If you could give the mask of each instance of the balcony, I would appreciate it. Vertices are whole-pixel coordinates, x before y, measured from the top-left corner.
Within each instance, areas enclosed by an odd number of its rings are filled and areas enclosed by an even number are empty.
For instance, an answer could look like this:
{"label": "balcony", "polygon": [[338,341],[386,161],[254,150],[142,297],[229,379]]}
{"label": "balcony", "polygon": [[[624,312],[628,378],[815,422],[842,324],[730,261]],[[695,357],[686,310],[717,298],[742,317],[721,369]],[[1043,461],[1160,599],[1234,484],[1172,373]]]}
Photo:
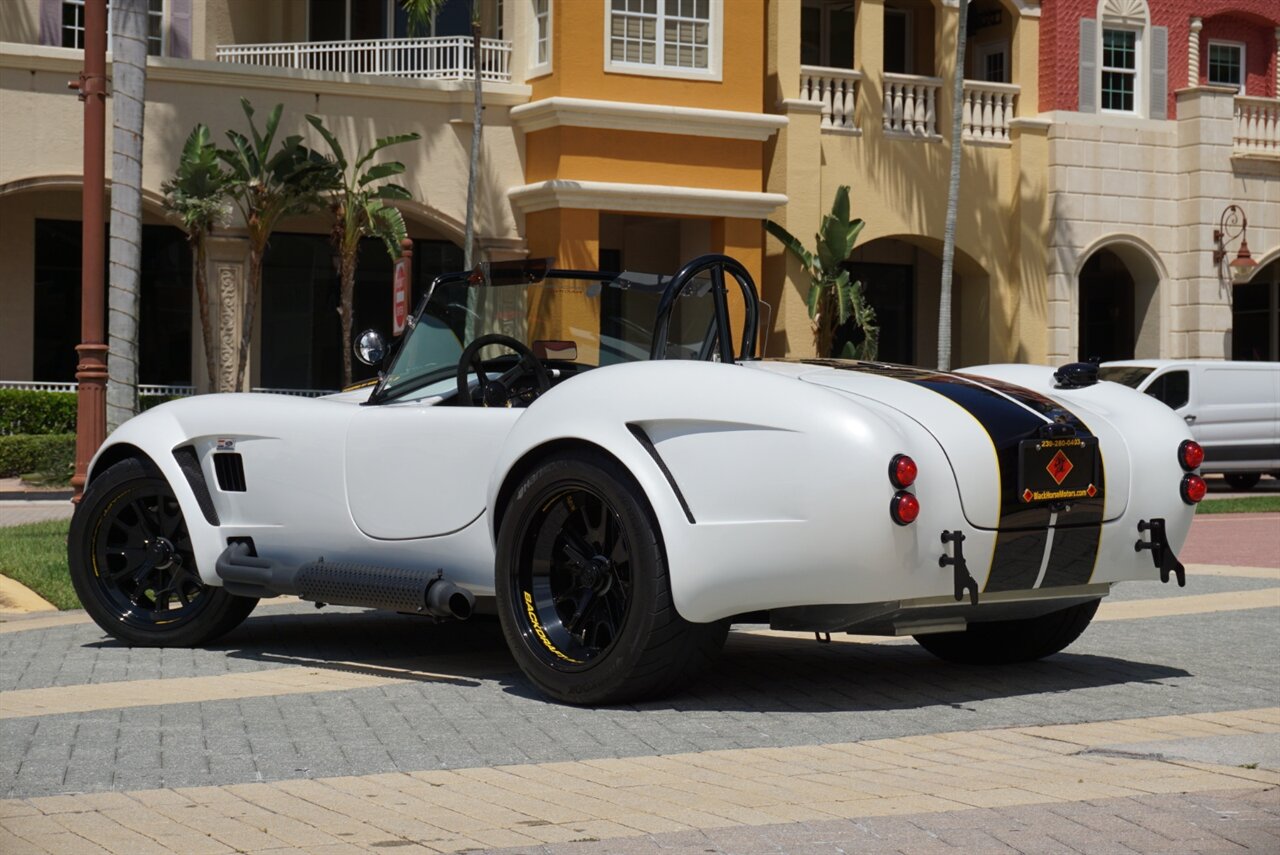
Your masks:
{"label": "balcony", "polygon": [[1015,116],[1017,99],[1020,93],[1020,86],[1013,84],[993,83],[965,80],[963,97],[962,136],[965,141],[1001,145],[1010,145],[1009,129],[1011,121]]}
{"label": "balcony", "polygon": [[[334,73],[434,80],[470,80],[474,77],[475,62],[472,40],[469,36],[338,41],[224,45],[216,47],[216,60],[265,67]],[[482,82],[506,83],[511,81],[510,69],[511,43],[503,40],[481,39],[480,66]]]}
{"label": "balcony", "polygon": [[[937,77],[884,73],[883,127],[887,135],[940,142],[938,106],[943,80]],[[799,100],[820,106],[822,132],[856,134],[862,133],[854,116],[864,74],[858,70],[801,65]],[[1010,146],[1010,121],[1015,118],[1020,90],[1019,85],[965,80],[962,121],[963,138],[966,142],[1002,146]]]}
{"label": "balcony", "polygon": [[855,122],[855,111],[858,87],[863,77],[861,72],[849,69],[828,68],[815,66],[801,66],[800,100],[821,104],[821,130],[857,134],[861,132]]}
{"label": "balcony", "polygon": [[1238,96],[1234,98],[1234,111],[1233,152],[1236,156],[1251,157],[1280,157],[1280,99]]}
{"label": "balcony", "polygon": [[943,83],[942,78],[892,73],[885,72],[883,76],[884,86],[883,127],[886,135],[929,141],[939,141],[937,107],[939,90]]}

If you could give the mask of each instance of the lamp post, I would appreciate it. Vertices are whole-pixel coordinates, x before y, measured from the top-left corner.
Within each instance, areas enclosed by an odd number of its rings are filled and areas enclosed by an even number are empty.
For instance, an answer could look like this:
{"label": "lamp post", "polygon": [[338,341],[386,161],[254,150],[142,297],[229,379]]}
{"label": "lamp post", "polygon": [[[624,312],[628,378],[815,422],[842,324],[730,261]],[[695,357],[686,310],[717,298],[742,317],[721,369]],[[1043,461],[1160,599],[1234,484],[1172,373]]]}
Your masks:
{"label": "lamp post", "polygon": [[78,503],[86,480],[89,461],[105,439],[105,387],[107,379],[106,359],[108,347],[104,339],[104,219],[105,167],[106,31],[107,23],[106,0],[85,0],[84,67],[78,79],[68,86],[77,90],[84,105],[82,231],[81,344],[76,347],[79,359],[76,372],[78,386],[75,472],[71,481]]}
{"label": "lamp post", "polygon": [[1237,255],[1228,265],[1232,274],[1242,273],[1256,267],[1257,263],[1252,259],[1247,243],[1247,216],[1239,206],[1232,204],[1226,207],[1220,217],[1219,228],[1214,230],[1213,235],[1214,248],[1212,255],[1215,268],[1221,272],[1221,265],[1227,253],[1226,243],[1239,237],[1240,245]]}

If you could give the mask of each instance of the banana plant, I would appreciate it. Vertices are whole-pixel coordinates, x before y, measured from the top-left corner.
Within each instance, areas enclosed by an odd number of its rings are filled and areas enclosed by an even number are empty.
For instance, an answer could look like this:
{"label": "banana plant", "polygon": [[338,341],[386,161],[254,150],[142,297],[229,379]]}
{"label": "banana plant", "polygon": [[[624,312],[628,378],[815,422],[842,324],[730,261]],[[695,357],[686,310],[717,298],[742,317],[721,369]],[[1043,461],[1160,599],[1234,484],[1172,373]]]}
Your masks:
{"label": "banana plant", "polygon": [[229,194],[240,212],[248,235],[250,251],[249,284],[244,303],[234,389],[242,389],[247,365],[255,311],[261,290],[262,266],[270,235],[285,217],[307,213],[322,206],[322,193],[334,187],[340,179],[331,160],[303,145],[301,135],[289,135],[272,151],[283,108],[277,103],[268,116],[264,129],[261,133],[254,120],[255,110],[247,99],[241,98],[241,104],[249,125],[251,139],[236,131],[226,132],[232,147],[218,150],[218,156],[229,169]]}
{"label": "banana plant", "polygon": [[[878,329],[875,312],[865,299],[865,289],[860,281],[852,281],[848,270],[841,267],[852,253],[856,240],[864,225],[862,218],[850,219],[849,187],[843,184],[837,190],[830,213],[824,215],[815,238],[816,251],[809,251],[800,240],[776,222],[766,221],[766,229],[799,261],[811,281],[806,301],[816,348],[818,356],[874,360],[878,352]],[[861,342],[846,340],[836,353],[836,334],[850,322],[863,334]]]}
{"label": "banana plant", "polygon": [[208,374],[213,391],[230,391],[230,376],[220,365],[221,345],[216,340],[210,316],[206,268],[206,239],[228,214],[227,188],[230,178],[221,165],[207,125],[197,123],[184,144],[176,171],[172,177],[161,185],[165,208],[177,217],[193,249],[195,284]]}
{"label": "banana plant", "polygon": [[361,240],[370,236],[380,238],[393,260],[401,255],[401,241],[407,237],[406,226],[400,211],[388,204],[387,200],[408,200],[412,195],[402,186],[385,180],[404,173],[405,165],[397,161],[373,163],[375,156],[387,147],[421,139],[416,132],[379,138],[351,164],[336,137],[317,116],[307,114],[306,118],[326,142],[339,179],[326,195],[332,216],[331,241],[338,256],[340,280],[340,308],[344,387],[352,383],[352,350],[354,287]]}

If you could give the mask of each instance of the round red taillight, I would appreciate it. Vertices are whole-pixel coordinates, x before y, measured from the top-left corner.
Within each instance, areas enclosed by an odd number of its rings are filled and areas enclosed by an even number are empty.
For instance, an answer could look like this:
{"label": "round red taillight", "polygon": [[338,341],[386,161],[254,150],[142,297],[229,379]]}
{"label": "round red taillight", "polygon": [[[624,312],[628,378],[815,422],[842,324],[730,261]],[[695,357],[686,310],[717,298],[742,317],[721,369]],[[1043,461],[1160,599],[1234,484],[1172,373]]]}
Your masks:
{"label": "round red taillight", "polygon": [[910,486],[915,482],[918,475],[918,468],[913,459],[904,454],[897,454],[891,459],[889,469],[889,477],[892,484],[899,489],[904,489]]}
{"label": "round red taillight", "polygon": [[1183,501],[1193,505],[1198,503],[1204,499],[1207,491],[1207,486],[1205,481],[1200,476],[1193,474],[1186,474],[1182,480],[1180,490]]}
{"label": "round red taillight", "polygon": [[1192,471],[1200,467],[1204,459],[1204,450],[1198,443],[1192,440],[1184,440],[1180,445],[1178,451],[1178,460],[1183,469],[1187,471]]}
{"label": "round red taillight", "polygon": [[903,491],[899,491],[892,497],[890,511],[893,521],[899,525],[908,525],[916,520],[920,511],[920,502],[913,494]]}

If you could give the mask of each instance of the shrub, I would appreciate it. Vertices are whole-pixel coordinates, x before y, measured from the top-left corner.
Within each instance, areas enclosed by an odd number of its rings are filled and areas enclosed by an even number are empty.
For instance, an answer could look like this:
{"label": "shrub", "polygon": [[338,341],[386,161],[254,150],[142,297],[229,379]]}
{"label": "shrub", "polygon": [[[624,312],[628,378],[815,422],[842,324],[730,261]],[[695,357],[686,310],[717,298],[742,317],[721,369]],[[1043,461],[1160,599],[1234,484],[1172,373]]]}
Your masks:
{"label": "shrub", "polygon": [[56,392],[10,389],[0,389],[0,436],[74,433],[76,424],[77,398],[75,392]]}
{"label": "shrub", "polygon": [[0,435],[0,477],[10,477],[33,472],[61,472],[74,465],[76,437],[71,433],[37,435]]}
{"label": "shrub", "polygon": [[[75,433],[77,418],[77,395],[73,392],[58,392],[5,389],[0,389],[0,436]],[[170,396],[147,395],[140,397],[140,412],[177,398]]]}

